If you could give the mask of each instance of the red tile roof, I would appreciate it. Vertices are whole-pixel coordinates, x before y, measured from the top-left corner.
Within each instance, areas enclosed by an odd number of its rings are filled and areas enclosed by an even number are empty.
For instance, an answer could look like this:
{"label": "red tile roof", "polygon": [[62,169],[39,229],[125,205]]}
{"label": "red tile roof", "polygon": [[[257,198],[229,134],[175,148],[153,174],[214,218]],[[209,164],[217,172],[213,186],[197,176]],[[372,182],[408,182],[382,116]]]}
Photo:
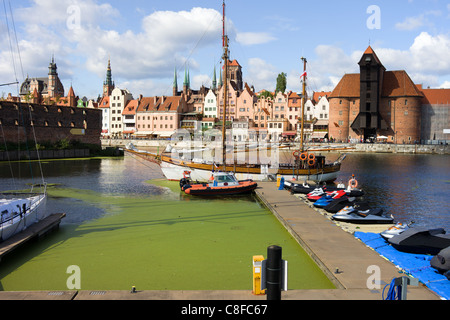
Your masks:
{"label": "red tile roof", "polygon": [[[411,96],[422,97],[423,95],[414,84],[404,69],[399,71],[388,71],[384,72],[382,93],[382,97],[388,97]],[[360,98],[360,74],[346,74],[340,81],[328,98],[346,97],[344,98]]]}
{"label": "red tile roof", "polygon": [[138,103],[140,101],[136,100],[129,100],[127,104],[122,112],[123,115],[135,115],[137,109]]}
{"label": "red tile roof", "polygon": [[422,93],[424,94],[424,98],[422,99],[422,103],[425,104],[431,104],[435,105],[440,104],[444,104],[449,105],[450,103],[450,89],[421,89]]}

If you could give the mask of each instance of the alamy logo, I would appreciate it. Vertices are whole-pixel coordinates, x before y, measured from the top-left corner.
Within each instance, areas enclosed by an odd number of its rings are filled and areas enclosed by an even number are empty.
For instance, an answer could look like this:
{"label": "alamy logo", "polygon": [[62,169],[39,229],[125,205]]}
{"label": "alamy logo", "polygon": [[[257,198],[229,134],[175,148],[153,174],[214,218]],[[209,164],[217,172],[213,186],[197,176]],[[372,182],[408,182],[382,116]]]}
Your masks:
{"label": "alamy logo", "polygon": [[381,11],[379,6],[375,5],[371,5],[367,8],[366,12],[367,14],[371,14],[368,18],[366,22],[366,25],[368,29],[381,29]]}
{"label": "alamy logo", "polygon": [[81,289],[81,270],[79,266],[75,265],[70,265],[69,267],[68,265],[66,272],[67,274],[71,274],[68,278],[66,282],[67,287],[69,290],[74,289]]}

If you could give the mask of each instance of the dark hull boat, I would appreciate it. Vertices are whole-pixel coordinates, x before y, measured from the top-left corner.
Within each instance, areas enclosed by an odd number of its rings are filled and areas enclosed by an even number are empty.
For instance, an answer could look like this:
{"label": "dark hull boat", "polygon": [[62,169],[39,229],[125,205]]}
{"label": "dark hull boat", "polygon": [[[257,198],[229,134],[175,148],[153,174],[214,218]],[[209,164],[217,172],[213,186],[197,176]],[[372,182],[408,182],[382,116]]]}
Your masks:
{"label": "dark hull boat", "polygon": [[387,240],[391,245],[398,250],[403,252],[436,255],[442,250],[450,246],[450,234],[447,234],[443,228],[432,229],[420,228],[409,228],[409,229],[396,236],[395,236]]}
{"label": "dark hull boat", "polygon": [[347,197],[340,197],[342,198],[335,199],[332,201],[327,205],[323,207],[324,210],[330,213],[336,213],[343,209],[343,208],[357,204],[362,207],[364,207],[368,206],[368,202],[356,201],[356,199],[352,197],[351,198]]}
{"label": "dark hull boat", "polygon": [[430,263],[431,267],[432,267],[437,270],[441,273],[445,273],[450,271],[450,246],[446,248],[441,250],[438,254],[431,259]]}

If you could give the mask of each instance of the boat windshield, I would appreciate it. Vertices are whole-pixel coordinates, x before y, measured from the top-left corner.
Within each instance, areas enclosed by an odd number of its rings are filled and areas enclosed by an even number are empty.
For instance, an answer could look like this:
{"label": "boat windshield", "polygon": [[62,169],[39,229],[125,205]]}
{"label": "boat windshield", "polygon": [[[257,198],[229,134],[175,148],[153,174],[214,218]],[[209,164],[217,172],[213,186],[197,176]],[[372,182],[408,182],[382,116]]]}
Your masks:
{"label": "boat windshield", "polygon": [[230,175],[219,175],[221,176],[216,176],[216,180],[219,182],[235,182],[236,180],[236,178],[234,176]]}

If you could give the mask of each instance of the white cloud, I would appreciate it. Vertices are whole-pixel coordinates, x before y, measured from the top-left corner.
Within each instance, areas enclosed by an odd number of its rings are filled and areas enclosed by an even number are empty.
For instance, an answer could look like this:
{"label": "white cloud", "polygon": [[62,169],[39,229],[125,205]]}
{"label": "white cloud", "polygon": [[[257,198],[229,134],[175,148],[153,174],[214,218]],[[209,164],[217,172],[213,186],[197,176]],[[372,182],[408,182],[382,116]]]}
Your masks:
{"label": "white cloud", "polygon": [[448,80],[447,81],[443,81],[445,82],[443,83],[438,87],[441,88],[445,88],[450,89],[450,81]]}
{"label": "white cloud", "polygon": [[271,91],[275,90],[276,84],[276,78],[280,72],[275,67],[264,60],[259,58],[250,58],[248,61],[248,69],[246,74],[244,74],[245,81],[251,86],[253,85],[257,91],[264,89]]}
{"label": "white cloud", "polygon": [[277,38],[266,32],[239,32],[236,37],[236,41],[242,45],[248,46],[252,45],[263,44],[276,40],[277,40]]}
{"label": "white cloud", "polygon": [[[402,50],[387,48],[373,48],[380,60],[387,70],[405,70],[415,83],[421,83],[425,86],[437,87],[440,85],[439,81],[439,77],[450,76],[450,61],[448,58],[448,52],[450,52],[450,36],[445,34],[441,34],[433,36],[426,32],[421,32],[414,40],[411,46],[406,50]],[[338,47],[329,45],[318,45],[315,50],[317,58],[309,62],[309,71],[308,75],[309,83],[313,88],[313,90],[332,90],[345,73],[355,73],[359,72],[359,67],[357,64],[364,51],[354,51],[350,54],[346,54],[343,50]]]}
{"label": "white cloud", "polygon": [[407,18],[402,22],[397,23],[395,26],[398,30],[404,30],[409,31],[414,30],[424,25],[424,15],[420,15],[420,16],[413,17],[409,17]]}

